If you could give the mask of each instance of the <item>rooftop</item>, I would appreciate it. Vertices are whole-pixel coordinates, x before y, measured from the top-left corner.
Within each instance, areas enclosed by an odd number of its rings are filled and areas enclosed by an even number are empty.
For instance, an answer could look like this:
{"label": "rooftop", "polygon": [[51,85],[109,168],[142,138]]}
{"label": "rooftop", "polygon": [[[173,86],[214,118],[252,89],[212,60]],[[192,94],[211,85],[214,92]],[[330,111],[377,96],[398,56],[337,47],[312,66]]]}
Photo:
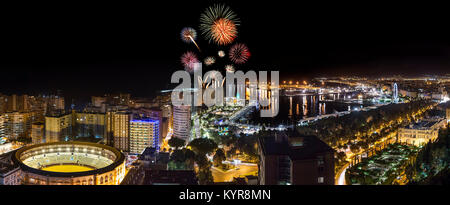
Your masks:
{"label": "rooftop", "polygon": [[170,154],[167,152],[158,152],[157,153],[156,148],[151,147],[147,147],[139,157],[139,160],[149,160],[153,159],[157,161],[154,163],[168,163]]}
{"label": "rooftop", "polygon": [[159,120],[147,119],[134,119],[132,120],[131,121],[131,122],[142,123],[159,123]]}
{"label": "rooftop", "polygon": [[193,170],[146,170],[145,172],[144,185],[161,184],[167,184],[188,185],[197,185],[198,183],[195,173]]}
{"label": "rooftop", "polygon": [[265,155],[287,155],[293,160],[298,160],[314,158],[316,154],[320,153],[333,152],[334,150],[325,143],[319,139],[315,136],[308,136],[299,134],[297,131],[276,131],[274,132],[270,132],[267,136],[259,138],[260,143],[262,151]]}
{"label": "rooftop", "polygon": [[441,122],[442,119],[430,119],[428,120],[423,120],[419,122],[411,124],[410,125],[405,127],[405,128],[410,129],[424,129],[422,130],[430,129],[435,125],[440,122]]}
{"label": "rooftop", "polygon": [[9,152],[1,155],[0,156],[0,175],[2,175],[6,174],[11,171],[17,168],[19,166],[13,163],[12,162],[10,157],[11,157],[12,152]]}

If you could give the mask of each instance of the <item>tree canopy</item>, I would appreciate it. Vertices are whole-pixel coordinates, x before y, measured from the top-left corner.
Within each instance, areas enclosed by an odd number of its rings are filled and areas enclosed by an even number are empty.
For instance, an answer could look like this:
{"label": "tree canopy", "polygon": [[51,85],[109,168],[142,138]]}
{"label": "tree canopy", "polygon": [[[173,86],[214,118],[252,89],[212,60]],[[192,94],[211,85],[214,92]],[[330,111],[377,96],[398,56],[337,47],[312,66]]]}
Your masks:
{"label": "tree canopy", "polygon": [[185,141],[185,140],[179,138],[173,137],[168,141],[169,146],[174,147],[176,149],[177,149],[184,146],[186,142]]}
{"label": "tree canopy", "polygon": [[189,144],[189,145],[195,153],[199,155],[203,155],[211,153],[217,149],[217,142],[216,144],[213,140],[206,138],[199,138],[192,140]]}

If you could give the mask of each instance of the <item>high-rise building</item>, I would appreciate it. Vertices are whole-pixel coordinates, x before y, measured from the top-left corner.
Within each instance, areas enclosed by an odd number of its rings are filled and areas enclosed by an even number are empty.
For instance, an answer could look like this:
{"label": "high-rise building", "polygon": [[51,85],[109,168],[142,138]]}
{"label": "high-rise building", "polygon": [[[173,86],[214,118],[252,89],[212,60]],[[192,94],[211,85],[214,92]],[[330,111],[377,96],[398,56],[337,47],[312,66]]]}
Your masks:
{"label": "high-rise building", "polygon": [[146,119],[144,120],[131,120],[130,125],[130,153],[141,154],[146,148],[151,147],[156,148],[156,150],[159,150],[159,128],[160,123],[158,120]]}
{"label": "high-rise building", "polygon": [[12,112],[17,111],[17,95],[12,95],[7,97],[7,110],[8,112]]}
{"label": "high-rise building", "polygon": [[65,108],[65,102],[63,97],[59,96],[51,95],[52,96],[48,96],[44,99],[46,106],[45,105],[46,112],[47,114],[56,115],[55,113],[60,113],[64,112]]}
{"label": "high-rise building", "polygon": [[130,127],[131,113],[122,111],[123,112],[116,112],[112,114],[112,121],[113,141],[114,147],[124,152],[129,152],[130,150],[130,134],[129,136]]}
{"label": "high-rise building", "polygon": [[168,132],[172,130],[173,126],[173,109],[171,105],[163,105],[162,107],[161,105],[162,115],[162,125],[161,135],[164,139],[167,136]]}
{"label": "high-rise building", "polygon": [[105,97],[101,97],[93,96],[91,97],[92,105],[95,107],[102,107],[103,104],[107,103],[107,98]]}
{"label": "high-rise building", "polygon": [[45,142],[54,142],[65,141],[69,139],[72,135],[72,114],[70,113],[68,114],[64,114],[49,116],[45,116]]}
{"label": "high-rise building", "polygon": [[75,113],[75,119],[74,117],[75,124],[74,131],[78,137],[88,137],[105,138],[106,136],[106,114],[104,113],[90,113],[82,112],[80,113]]}
{"label": "high-rise building", "polygon": [[0,137],[6,136],[5,135],[5,118],[4,114],[0,114]]}
{"label": "high-rise building", "polygon": [[7,111],[7,98],[8,98],[7,96],[0,93],[0,113],[3,113]]}
{"label": "high-rise building", "polygon": [[23,136],[27,136],[27,132],[29,131],[27,124],[28,124],[29,117],[29,113],[11,112],[4,114],[4,119],[5,124],[4,128],[5,135],[7,138],[16,139],[19,137]]}
{"label": "high-rise building", "polygon": [[173,109],[173,136],[181,139],[188,140],[189,140],[190,135],[191,119],[191,113],[190,106],[174,106]]}
{"label": "high-rise building", "polygon": [[106,144],[109,146],[114,147],[114,139],[113,130],[114,132],[113,125],[113,114],[116,112],[108,111],[105,116],[106,117],[105,121],[106,125],[106,137],[105,135],[106,140]]}
{"label": "high-rise building", "polygon": [[140,119],[148,119],[155,120],[159,122],[159,128],[158,139],[160,140],[160,144],[162,142],[161,140],[166,136],[161,134],[163,134],[162,129],[163,129],[162,118],[162,110],[161,110],[158,108],[140,108],[138,109],[132,109],[133,117],[133,118]]}
{"label": "high-rise building", "polygon": [[271,132],[268,136],[259,138],[258,143],[258,150],[260,157],[260,161],[258,175],[260,185],[334,185],[335,180],[334,171],[334,150],[315,136],[305,136],[301,135],[296,131],[289,131],[285,132]]}
{"label": "high-rise building", "polygon": [[127,106],[119,106],[107,105],[105,104],[106,124],[106,144],[113,147],[115,146],[114,143],[114,114],[118,112],[124,112],[129,109],[128,108]]}
{"label": "high-rise building", "polygon": [[39,144],[44,142],[44,132],[45,134],[44,127],[44,123],[40,122],[35,122],[37,123],[33,123],[32,125],[31,136],[33,145],[34,144]]}
{"label": "high-rise building", "polygon": [[45,120],[45,116],[46,106],[44,98],[41,96],[30,96],[29,99],[29,103],[31,112],[33,112],[34,119],[32,120],[35,122],[44,122]]}
{"label": "high-rise building", "polygon": [[7,96],[7,101],[6,99],[7,105],[7,109],[5,109],[9,112],[24,112],[29,111],[30,106],[29,101],[29,96],[27,95],[18,95],[14,94],[10,96]]}

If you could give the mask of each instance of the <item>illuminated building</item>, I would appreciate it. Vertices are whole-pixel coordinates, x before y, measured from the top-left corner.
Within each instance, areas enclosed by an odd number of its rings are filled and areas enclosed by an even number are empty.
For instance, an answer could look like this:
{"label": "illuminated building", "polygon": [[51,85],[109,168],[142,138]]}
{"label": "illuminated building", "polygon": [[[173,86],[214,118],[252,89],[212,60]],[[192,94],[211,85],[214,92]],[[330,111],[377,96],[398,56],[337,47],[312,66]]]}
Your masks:
{"label": "illuminated building", "polygon": [[0,93],[0,113],[3,113],[7,111],[7,96],[4,95]]}
{"label": "illuminated building", "polygon": [[5,118],[3,114],[0,114],[0,136],[5,136]]}
{"label": "illuminated building", "polygon": [[125,156],[117,149],[102,144],[82,142],[55,142],[53,143],[48,143],[28,146],[12,152],[11,158],[14,164],[19,166],[22,173],[21,175],[23,184],[40,185],[119,185],[125,176]]}
{"label": "illuminated building", "polygon": [[412,98],[416,98],[418,97],[418,93],[414,91],[402,90],[397,91],[403,96],[411,97]]}
{"label": "illuminated building", "polygon": [[91,98],[91,102],[94,107],[103,107],[101,106],[107,102],[107,98],[106,97],[102,97],[92,96]]}
{"label": "illuminated building", "polygon": [[148,119],[144,120],[132,120],[130,123],[130,153],[141,154],[146,148],[151,147],[156,148],[156,150],[159,150],[159,132],[160,122],[157,120],[153,120]]}
{"label": "illuminated building", "polygon": [[4,137],[3,140],[1,137],[0,140],[1,140],[0,147],[0,154],[7,153],[15,149],[15,145],[14,147],[13,145],[11,142],[5,143],[4,141]]}
{"label": "illuminated building", "polygon": [[335,185],[334,162],[334,150],[315,136],[303,136],[295,131],[289,131],[287,132],[273,132],[267,137],[261,137],[258,141],[258,150],[260,158],[259,170],[258,174],[260,185]]}
{"label": "illuminated building", "polygon": [[432,142],[437,139],[439,133],[439,129],[445,125],[445,120],[439,119],[433,119],[429,120],[424,120],[418,123],[415,123],[403,128],[398,129],[398,142],[418,146],[424,145],[431,141]]}
{"label": "illuminated building", "polygon": [[19,166],[11,161],[11,158],[12,152],[11,152],[1,155],[0,156],[0,185],[21,185],[22,181],[21,180],[21,171]]}
{"label": "illuminated building", "polygon": [[173,136],[181,139],[188,140],[189,140],[190,135],[191,117],[190,106],[174,106],[173,109]]}
{"label": "illuminated building", "polygon": [[122,111],[124,112],[116,112],[112,114],[112,121],[113,141],[114,147],[124,152],[129,152],[130,150],[130,138],[129,132],[131,116],[131,113]]}
{"label": "illuminated building", "polygon": [[101,138],[106,137],[106,114],[102,113],[90,113],[82,112],[80,113],[75,113],[75,126],[74,130],[77,134],[77,136],[82,137],[92,137]]}
{"label": "illuminated building", "polygon": [[151,102],[147,100],[143,99],[144,100],[139,100],[131,101],[130,106],[131,107],[136,108],[134,109],[143,108],[150,108],[154,106],[154,103]]}
{"label": "illuminated building", "polygon": [[27,95],[16,95],[14,94],[10,96],[6,96],[6,111],[9,112],[24,112],[29,111],[30,107],[29,100],[29,96]]}
{"label": "illuminated building", "polygon": [[45,120],[45,112],[46,112],[44,99],[40,96],[36,97],[34,96],[30,96],[29,98],[30,108],[32,115],[32,122],[44,122]]}
{"label": "illuminated building", "polygon": [[126,93],[118,93],[120,94],[116,94],[109,96],[108,102],[113,104],[114,105],[128,105],[130,103],[131,95]]}
{"label": "illuminated building", "polygon": [[53,112],[60,112],[65,109],[65,103],[64,98],[59,96],[51,95],[52,96],[47,96],[45,99],[46,108],[46,112],[49,114],[53,114]]}
{"label": "illuminated building", "polygon": [[168,164],[170,160],[170,153],[168,152],[160,152],[156,149],[152,147],[148,147],[143,151],[139,157],[139,161],[141,164],[145,169],[160,170],[167,170],[168,168]]}
{"label": "illuminated building", "polygon": [[113,130],[114,132],[113,125],[113,116],[114,112],[106,112],[106,137],[105,135],[106,140],[106,144],[114,147],[114,139]]}
{"label": "illuminated building", "polygon": [[161,107],[162,113],[162,117],[160,133],[161,139],[160,137],[160,142],[164,141],[164,140],[170,131],[171,133],[173,129],[173,123],[172,106],[170,105],[162,105]]}
{"label": "illuminated building", "polygon": [[72,134],[72,114],[68,113],[70,114],[62,114],[50,116],[45,116],[45,142],[53,142],[66,141]]}
{"label": "illuminated building", "polygon": [[[132,109],[131,111],[133,114],[133,119],[148,119],[155,120],[159,122],[159,130],[158,137],[161,144],[161,140],[166,136],[161,134],[163,134],[162,129],[163,131],[163,124],[160,122],[164,121],[162,120],[163,116],[162,110],[158,108],[142,108],[144,107],[137,109]],[[163,132],[166,134],[167,134],[167,132]]]}
{"label": "illuminated building", "polygon": [[29,124],[30,114],[28,113],[13,112],[9,113],[5,113],[4,115],[5,127],[5,136],[9,138],[15,139],[21,136],[26,136],[29,129],[28,122]]}
{"label": "illuminated building", "polygon": [[119,106],[109,105],[105,107],[105,120],[106,126],[105,124],[106,130],[105,136],[106,140],[106,144],[114,147],[114,117],[115,113],[122,112],[120,113],[127,112],[128,108],[127,106]]}
{"label": "illuminated building", "polygon": [[446,118],[449,123],[450,121],[450,108],[446,108]]}
{"label": "illuminated building", "polygon": [[38,122],[37,123],[33,123],[32,126],[31,134],[32,142],[33,144],[37,144],[44,143],[44,132],[45,134],[44,127],[44,123]]}

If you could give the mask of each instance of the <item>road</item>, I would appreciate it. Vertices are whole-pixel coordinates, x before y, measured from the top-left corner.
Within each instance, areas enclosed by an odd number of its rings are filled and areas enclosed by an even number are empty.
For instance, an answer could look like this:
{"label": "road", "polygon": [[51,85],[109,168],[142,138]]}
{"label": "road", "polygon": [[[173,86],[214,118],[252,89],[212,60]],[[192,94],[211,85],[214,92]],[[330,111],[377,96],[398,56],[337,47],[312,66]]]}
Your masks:
{"label": "road", "polygon": [[346,171],[350,164],[349,162],[344,168],[339,171],[341,171],[338,176],[340,176],[337,179],[337,184],[335,185],[347,185],[345,179],[345,175]]}
{"label": "road", "polygon": [[214,182],[231,182],[233,179],[233,177],[236,177],[249,175],[254,172],[257,171],[258,171],[258,167],[255,163],[255,165],[238,165],[239,169],[237,169],[239,170],[233,169],[226,171],[225,172],[215,167],[212,167],[211,169],[214,180]]}

